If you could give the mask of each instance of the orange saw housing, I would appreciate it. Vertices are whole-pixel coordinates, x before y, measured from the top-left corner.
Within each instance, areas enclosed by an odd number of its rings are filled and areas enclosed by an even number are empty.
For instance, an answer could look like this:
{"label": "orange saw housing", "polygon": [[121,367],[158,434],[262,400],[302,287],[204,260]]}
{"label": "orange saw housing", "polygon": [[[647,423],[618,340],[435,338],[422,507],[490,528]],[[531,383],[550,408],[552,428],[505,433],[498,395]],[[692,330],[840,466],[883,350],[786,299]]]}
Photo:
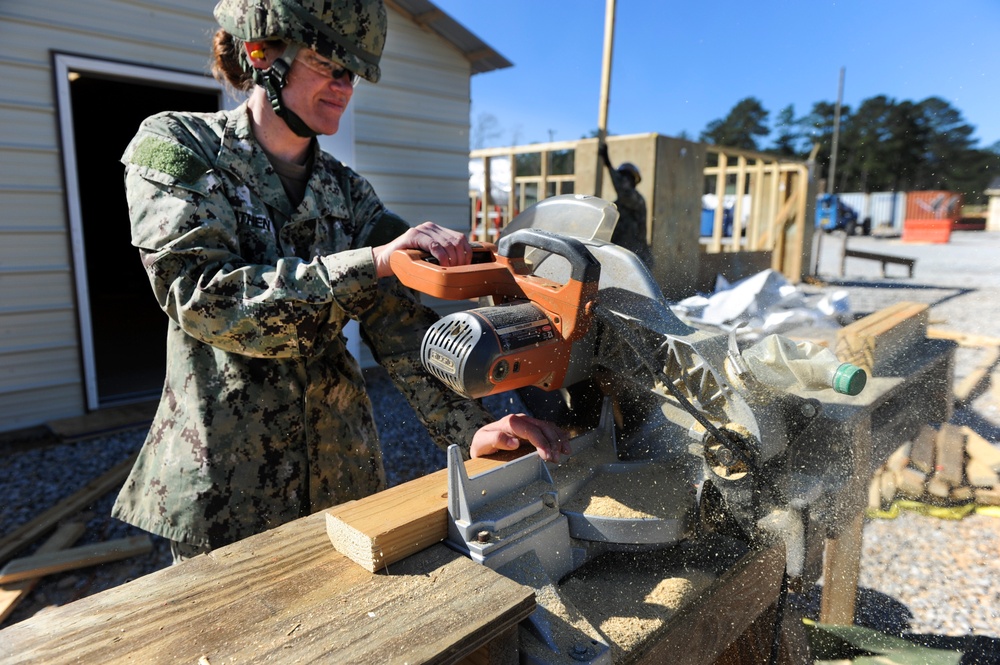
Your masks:
{"label": "orange saw housing", "polygon": [[[598,288],[600,265],[578,239],[533,229],[522,229],[501,240],[500,248],[488,243],[474,245],[473,261],[468,265],[448,267],[439,265],[430,255],[416,250],[399,250],[389,258],[394,273],[405,286],[435,297],[452,300],[492,297],[494,305],[451,314],[438,321],[426,332],[420,353],[425,368],[457,392],[475,398],[528,386],[551,390],[563,387],[569,372],[574,344],[587,333]],[[570,278],[563,284],[531,274],[523,256],[525,247],[535,247],[565,257],[570,263]]]}

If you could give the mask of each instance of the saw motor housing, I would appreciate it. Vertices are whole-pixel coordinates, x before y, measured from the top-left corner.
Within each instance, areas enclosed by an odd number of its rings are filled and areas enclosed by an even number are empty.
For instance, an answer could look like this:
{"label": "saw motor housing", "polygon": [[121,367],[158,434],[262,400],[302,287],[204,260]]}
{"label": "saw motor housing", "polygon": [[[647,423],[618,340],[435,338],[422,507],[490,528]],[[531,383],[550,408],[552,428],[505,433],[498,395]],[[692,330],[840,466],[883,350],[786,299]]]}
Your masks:
{"label": "saw motor housing", "polygon": [[[432,296],[448,299],[492,298],[494,304],[447,315],[429,328],[422,341],[421,358],[425,367],[451,389],[472,399],[530,386],[552,391],[588,376],[593,355],[594,341],[588,337],[600,275],[600,265],[578,239],[528,228],[501,240],[498,246],[487,243],[475,245],[473,261],[465,266],[444,267],[419,250],[397,250],[390,259],[394,272],[404,285]],[[532,274],[524,258],[526,247],[538,248],[564,258],[571,268],[568,281],[561,283]]]}

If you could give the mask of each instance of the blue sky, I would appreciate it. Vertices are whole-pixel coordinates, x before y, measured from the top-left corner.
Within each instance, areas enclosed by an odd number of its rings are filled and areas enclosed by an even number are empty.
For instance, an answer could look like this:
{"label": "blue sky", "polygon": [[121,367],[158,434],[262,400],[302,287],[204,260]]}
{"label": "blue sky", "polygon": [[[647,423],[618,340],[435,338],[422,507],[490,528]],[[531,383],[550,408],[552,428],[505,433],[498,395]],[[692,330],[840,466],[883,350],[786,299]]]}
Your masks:
{"label": "blue sky", "polygon": [[[836,102],[841,67],[845,69],[844,103],[856,109],[862,100],[880,94],[916,102],[935,95],[947,100],[975,129],[980,148],[1000,141],[1000,0],[955,0],[948,2],[921,0],[712,0],[618,0],[608,122],[609,134],[656,132],[676,137],[685,131],[694,140],[710,121],[724,117],[739,100],[752,95],[761,101],[773,121],[781,109],[793,103],[797,117],[805,115],[816,101]],[[487,145],[573,140],[592,133],[598,123],[606,0],[433,0],[436,4],[513,63],[513,67],[472,77],[472,126],[483,112],[494,115],[502,134]]]}

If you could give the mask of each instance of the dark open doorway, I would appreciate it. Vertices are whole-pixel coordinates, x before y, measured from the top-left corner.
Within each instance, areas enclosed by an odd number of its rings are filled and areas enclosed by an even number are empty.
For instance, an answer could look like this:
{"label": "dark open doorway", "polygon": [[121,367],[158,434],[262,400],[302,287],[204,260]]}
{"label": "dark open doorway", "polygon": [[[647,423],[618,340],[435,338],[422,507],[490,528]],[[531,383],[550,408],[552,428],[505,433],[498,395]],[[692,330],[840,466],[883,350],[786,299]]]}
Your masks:
{"label": "dark open doorway", "polygon": [[216,111],[221,106],[219,93],[205,90],[158,86],[150,82],[129,80],[76,71],[70,73],[70,92],[84,255],[98,399],[99,406],[105,406],[157,397],[161,391],[165,370],[165,338],[167,319],[155,301],[136,249],[131,245],[127,203],[124,196],[122,154],[143,119],[163,110],[194,111]]}

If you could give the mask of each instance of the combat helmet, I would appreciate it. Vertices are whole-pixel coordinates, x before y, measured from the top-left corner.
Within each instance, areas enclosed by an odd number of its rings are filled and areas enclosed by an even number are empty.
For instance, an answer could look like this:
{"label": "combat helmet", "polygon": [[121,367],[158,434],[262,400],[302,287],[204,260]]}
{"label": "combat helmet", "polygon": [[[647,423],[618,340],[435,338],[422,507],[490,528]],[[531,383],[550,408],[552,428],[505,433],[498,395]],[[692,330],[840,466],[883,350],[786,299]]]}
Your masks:
{"label": "combat helmet", "polygon": [[[308,136],[316,135],[293,113],[283,106],[281,91],[287,82],[287,74],[298,51],[307,48],[341,65],[354,74],[376,84],[382,75],[379,65],[387,34],[387,14],[382,0],[220,0],[214,10],[214,16],[224,30],[243,42],[280,40],[287,44],[285,52],[274,61],[268,70],[252,70],[255,82],[264,87],[272,106],[297,134]],[[253,68],[242,58],[245,68]]]}
{"label": "combat helmet", "polygon": [[624,162],[617,169],[620,173],[629,175],[632,179],[635,185],[638,185],[641,181],[641,176],[638,168],[633,164],[629,162]]}

